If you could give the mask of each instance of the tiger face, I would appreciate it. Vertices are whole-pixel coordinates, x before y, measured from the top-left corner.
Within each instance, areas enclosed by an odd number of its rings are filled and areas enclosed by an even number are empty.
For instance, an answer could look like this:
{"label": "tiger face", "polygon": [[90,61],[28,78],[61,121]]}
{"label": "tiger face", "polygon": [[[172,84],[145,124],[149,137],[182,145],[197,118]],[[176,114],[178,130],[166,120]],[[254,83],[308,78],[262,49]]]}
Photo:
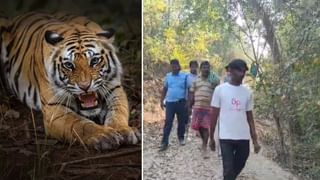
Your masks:
{"label": "tiger face", "polygon": [[120,78],[122,71],[120,63],[116,56],[114,47],[112,45],[113,30],[107,30],[109,31],[97,34],[79,33],[74,35],[72,34],[68,37],[64,37],[54,32],[46,32],[46,41],[52,45],[59,46],[58,50],[52,54],[53,59],[53,63],[48,66],[50,81],[53,85],[56,94],[53,100],[57,103],[65,104],[67,106],[74,109],[84,116],[90,117],[97,116],[101,113],[102,109],[106,109],[107,104],[109,104],[112,99],[112,89],[120,86],[121,82]]}
{"label": "tiger face", "polygon": [[46,135],[62,140],[66,140],[73,144],[75,140],[98,150],[106,150],[118,148],[121,144],[136,144],[140,139],[140,133],[134,128],[129,127],[128,122],[129,115],[128,100],[125,92],[121,84],[122,67],[116,55],[115,50],[112,44],[114,31],[110,30],[105,31],[97,24],[84,17],[60,14],[55,15],[43,13],[31,12],[12,19],[8,24],[1,25],[1,50],[0,67],[4,70],[3,75],[6,87],[23,102],[30,107],[42,112]]}

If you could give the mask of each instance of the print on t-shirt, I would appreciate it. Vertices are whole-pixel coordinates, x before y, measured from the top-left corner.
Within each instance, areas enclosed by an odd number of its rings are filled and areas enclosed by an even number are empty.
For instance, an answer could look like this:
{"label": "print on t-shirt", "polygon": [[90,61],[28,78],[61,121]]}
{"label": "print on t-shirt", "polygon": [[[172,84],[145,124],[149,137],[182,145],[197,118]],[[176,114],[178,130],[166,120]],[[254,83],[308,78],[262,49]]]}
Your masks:
{"label": "print on t-shirt", "polygon": [[233,97],[231,101],[232,107],[233,108],[230,110],[236,111],[240,111],[241,110],[240,106],[241,104],[239,99],[234,98]]}

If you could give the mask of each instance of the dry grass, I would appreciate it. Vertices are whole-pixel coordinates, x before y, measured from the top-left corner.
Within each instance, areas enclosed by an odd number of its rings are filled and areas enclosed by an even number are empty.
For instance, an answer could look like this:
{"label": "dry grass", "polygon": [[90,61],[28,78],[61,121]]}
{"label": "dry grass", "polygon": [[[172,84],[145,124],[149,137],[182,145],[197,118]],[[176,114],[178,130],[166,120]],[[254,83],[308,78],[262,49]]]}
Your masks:
{"label": "dry grass", "polygon": [[[79,144],[72,144],[60,142],[54,139],[50,139],[45,136],[41,113],[32,111],[22,104],[13,98],[0,98],[7,100],[1,102],[0,137],[0,179],[101,179],[103,176],[103,179],[140,179],[141,175],[141,144],[133,146],[124,146],[115,151],[100,153],[85,148]],[[130,118],[130,124],[141,129],[140,115],[134,115],[135,118]],[[19,114],[19,118],[4,116],[10,110],[14,110]],[[130,110],[140,114],[140,109],[132,108]],[[130,102],[139,104],[141,102]]]}

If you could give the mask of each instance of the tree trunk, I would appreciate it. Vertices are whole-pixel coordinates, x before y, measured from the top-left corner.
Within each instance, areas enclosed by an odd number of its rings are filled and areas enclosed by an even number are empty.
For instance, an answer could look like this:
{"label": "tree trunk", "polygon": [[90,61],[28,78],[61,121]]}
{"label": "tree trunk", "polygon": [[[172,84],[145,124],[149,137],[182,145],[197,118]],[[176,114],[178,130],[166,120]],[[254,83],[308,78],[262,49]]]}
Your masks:
{"label": "tree trunk", "polygon": [[284,134],[281,126],[280,119],[280,118],[276,109],[274,107],[273,109],[273,117],[276,124],[277,132],[279,138],[280,144],[280,152],[278,152],[278,156],[282,162],[286,163],[285,152],[287,151],[285,151]]}
{"label": "tree trunk", "polygon": [[279,47],[278,42],[275,35],[275,30],[273,25],[268,14],[267,14],[257,1],[258,0],[250,0],[249,3],[251,3],[255,12],[262,21],[264,26],[266,30],[266,33],[265,38],[270,47],[273,58],[274,63],[280,63],[281,59],[281,56]]}
{"label": "tree trunk", "polygon": [[[266,41],[270,47],[274,64],[277,65],[278,69],[276,69],[277,73],[275,73],[276,77],[278,83],[276,84],[281,88],[282,88],[281,84],[282,80],[281,74],[282,70],[281,61],[281,56],[280,49],[278,43],[278,41],[275,35],[275,30],[269,15],[267,14],[263,8],[259,3],[257,0],[249,0],[248,2],[249,6],[251,5],[255,13],[259,19],[261,19],[263,24],[266,31],[265,37]],[[280,153],[279,155],[282,160],[286,163],[285,146],[285,139],[283,131],[283,129],[281,126],[280,120],[285,118],[281,118],[281,115],[278,108],[273,107],[273,117],[277,127],[277,131],[280,142]],[[293,139],[290,138],[289,154],[288,161],[290,164],[290,168],[292,168],[292,164],[294,155],[292,148],[293,148]],[[293,123],[289,122],[289,136],[292,136],[292,124]],[[275,98],[274,103],[278,103],[280,107],[282,105]]]}

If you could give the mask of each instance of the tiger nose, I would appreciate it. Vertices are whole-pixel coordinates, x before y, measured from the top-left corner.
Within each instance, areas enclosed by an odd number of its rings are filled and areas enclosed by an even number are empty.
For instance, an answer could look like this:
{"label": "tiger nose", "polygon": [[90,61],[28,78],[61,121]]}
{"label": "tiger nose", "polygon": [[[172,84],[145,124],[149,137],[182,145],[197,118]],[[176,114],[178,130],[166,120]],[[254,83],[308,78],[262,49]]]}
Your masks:
{"label": "tiger nose", "polygon": [[81,81],[77,83],[79,84],[78,85],[81,90],[86,91],[90,88],[90,86],[91,82],[89,81]]}

